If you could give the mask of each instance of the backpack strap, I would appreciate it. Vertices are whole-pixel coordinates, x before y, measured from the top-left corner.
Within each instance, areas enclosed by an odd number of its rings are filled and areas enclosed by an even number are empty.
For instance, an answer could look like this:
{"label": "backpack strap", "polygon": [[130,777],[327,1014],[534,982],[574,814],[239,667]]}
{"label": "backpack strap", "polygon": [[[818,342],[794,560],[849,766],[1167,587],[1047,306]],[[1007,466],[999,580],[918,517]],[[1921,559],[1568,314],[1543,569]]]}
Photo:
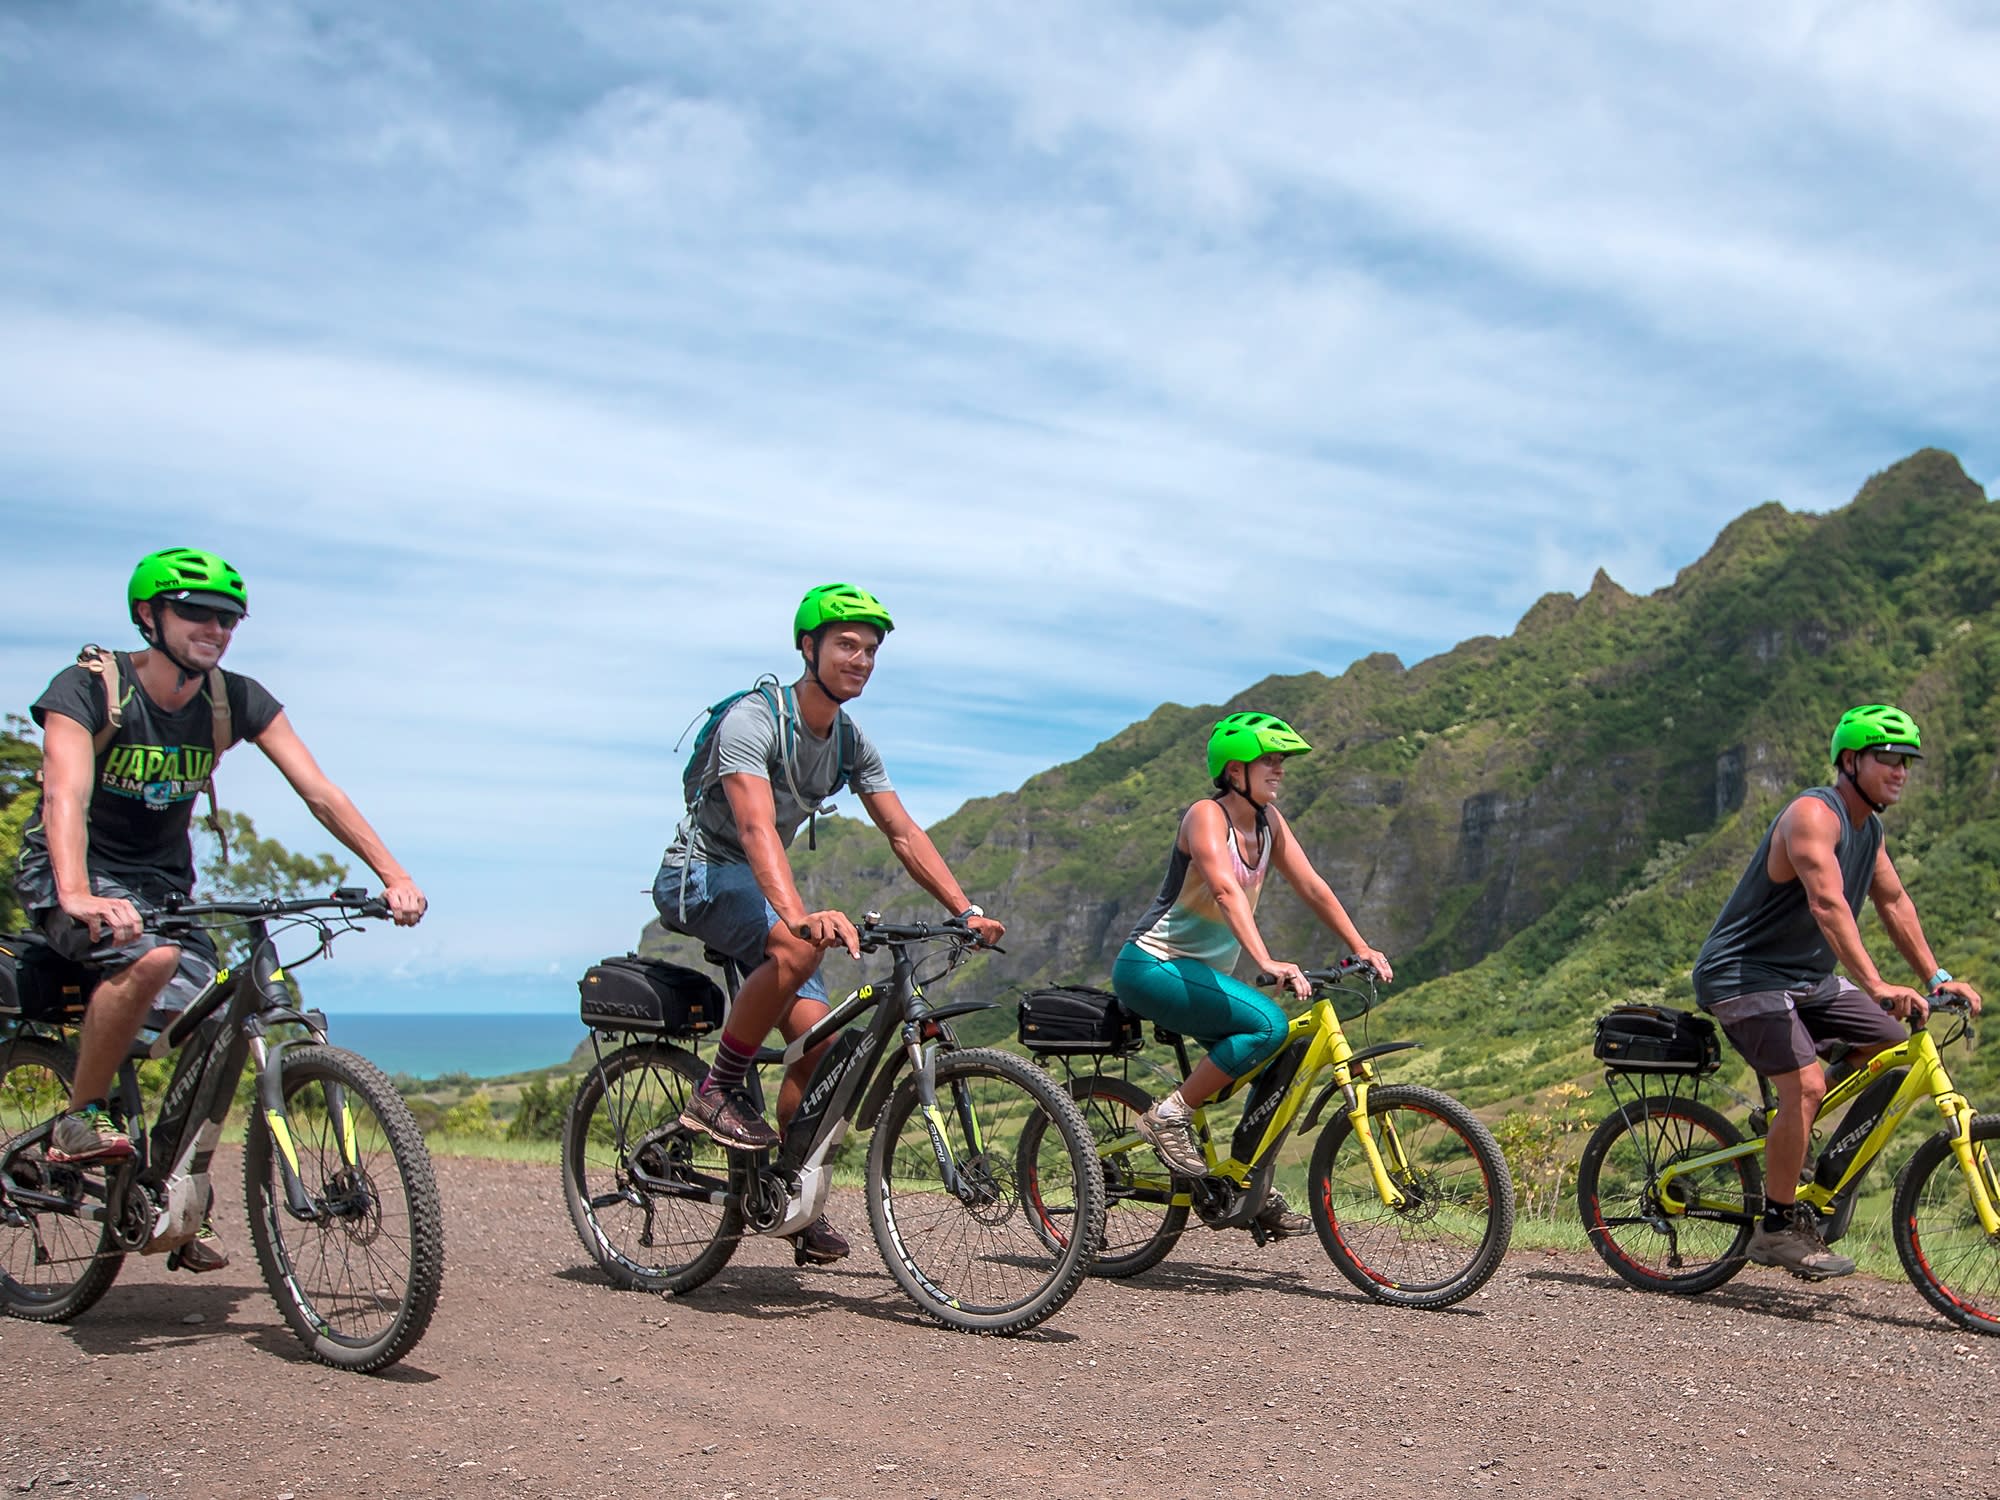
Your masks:
{"label": "backpack strap", "polygon": [[213,756],[210,772],[204,782],[203,789],[208,805],[208,813],[205,822],[217,840],[221,861],[226,864],[229,858],[229,847],[226,829],[221,819],[214,785],[214,766],[232,743],[233,717],[223,670],[217,665],[208,671],[207,690],[211,709]]}
{"label": "backpack strap", "polygon": [[93,735],[93,748],[95,756],[102,756],[122,725],[122,686],[116,653],[94,644],[87,644],[79,650],[76,663],[99,677],[106,697],[106,724]]}

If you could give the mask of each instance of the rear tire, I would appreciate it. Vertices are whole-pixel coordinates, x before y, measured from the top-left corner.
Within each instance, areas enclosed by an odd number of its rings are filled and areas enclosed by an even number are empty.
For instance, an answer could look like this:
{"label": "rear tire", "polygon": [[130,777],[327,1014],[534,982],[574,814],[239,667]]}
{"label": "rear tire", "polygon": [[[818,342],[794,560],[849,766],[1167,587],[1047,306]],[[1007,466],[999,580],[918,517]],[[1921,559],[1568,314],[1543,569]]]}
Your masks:
{"label": "rear tire", "polygon": [[[1149,1147],[1135,1138],[1135,1122],[1153,1102],[1144,1090],[1127,1079],[1093,1072],[1072,1078],[1067,1089],[1095,1138],[1104,1184],[1106,1209],[1103,1247],[1090,1271],[1093,1276],[1116,1279],[1135,1276],[1159,1264],[1174,1248],[1190,1217],[1184,1183],[1176,1204],[1176,1184]],[[1036,1129],[1032,1139],[1024,1135],[1022,1154],[1025,1162],[1039,1152],[1041,1132]],[[1040,1205],[1031,1174],[1023,1172],[1024,1192],[1033,1208]],[[1042,1216],[1054,1234],[1059,1227],[1058,1218],[1045,1212]]]}
{"label": "rear tire", "polygon": [[35,1036],[0,1042],[0,1312],[31,1321],[64,1323],[93,1305],[113,1283],[122,1266],[124,1253],[111,1249],[110,1227],[61,1213],[29,1211],[18,1204],[8,1191],[16,1186],[103,1206],[108,1191],[104,1164],[57,1165],[47,1162],[44,1151],[52,1119],[66,1108],[76,1058],[68,1046]]}
{"label": "rear tire", "polygon": [[[280,1057],[285,1133],[313,1217],[297,1218],[289,1207],[271,1122],[261,1108],[253,1109],[245,1145],[246,1199],[253,1246],[266,1282],[289,1326],[316,1360],[356,1373],[380,1370],[403,1358],[423,1337],[440,1295],[444,1251],[440,1203],[429,1152],[405,1102],[375,1064],[345,1049],[315,1044],[289,1047]],[[352,1123],[344,1151],[336,1114]]]}
{"label": "rear tire", "polygon": [[1663,1166],[1741,1144],[1742,1134],[1718,1111],[1691,1098],[1651,1094],[1605,1118],[1588,1139],[1579,1161],[1577,1183],[1578,1208],[1592,1249],[1624,1280],[1642,1290],[1687,1295],[1708,1291],[1734,1277],[1747,1264],[1744,1253],[1762,1205],[1760,1156],[1746,1155],[1708,1169],[1695,1181],[1677,1177],[1677,1192],[1698,1191],[1704,1200],[1742,1215],[1742,1220],[1693,1218],[1665,1210],[1656,1185]]}
{"label": "rear tire", "polygon": [[[680,1111],[708,1070],[695,1055],[667,1043],[639,1042],[616,1051],[585,1076],[565,1121],[562,1150],[564,1192],[574,1226],[585,1248],[614,1284],[625,1289],[685,1294],[709,1279],[728,1262],[740,1241],[744,1223],[730,1187],[729,1153],[703,1132],[679,1125]],[[647,1182],[703,1186],[730,1199],[723,1203],[675,1196],[648,1188]]]}
{"label": "rear tire", "polygon": [[[1942,1131],[1925,1140],[1898,1175],[1893,1201],[1893,1231],[1898,1255],[1909,1278],[1933,1308],[1962,1329],[1986,1335],[2000,1334],[2000,1239],[1986,1234],[1974,1212],[1970,1191]],[[1989,1196],[2000,1205],[2000,1114],[1982,1114],[1972,1120],[1971,1138]]]}
{"label": "rear tire", "polygon": [[[1372,1086],[1366,1116],[1394,1185],[1406,1198],[1399,1208],[1383,1203],[1360,1142],[1345,1111],[1336,1113],[1320,1134],[1310,1165],[1311,1214],[1325,1249],[1344,1276],[1373,1298],[1391,1304],[1427,1309],[1448,1306],[1476,1292],[1499,1267],[1511,1236],[1515,1208],[1511,1177],[1500,1150],[1487,1129],[1458,1101],[1434,1089],[1402,1084]],[[1392,1136],[1408,1166],[1398,1170],[1389,1147]]]}

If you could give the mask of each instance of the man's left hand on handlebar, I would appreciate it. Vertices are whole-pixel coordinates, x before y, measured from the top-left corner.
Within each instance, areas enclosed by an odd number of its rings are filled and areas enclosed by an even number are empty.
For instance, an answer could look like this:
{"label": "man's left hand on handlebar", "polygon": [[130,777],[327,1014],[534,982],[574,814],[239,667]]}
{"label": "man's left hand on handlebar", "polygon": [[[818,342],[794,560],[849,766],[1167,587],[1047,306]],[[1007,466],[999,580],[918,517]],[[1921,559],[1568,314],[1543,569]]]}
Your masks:
{"label": "man's left hand on handlebar", "polygon": [[389,907],[391,916],[397,925],[416,925],[427,911],[428,900],[414,881],[406,877],[386,883],[383,892],[383,899]]}
{"label": "man's left hand on handlebar", "polygon": [[997,947],[1006,930],[1005,926],[999,921],[987,916],[982,915],[966,918],[966,925],[984,947]]}
{"label": "man's left hand on handlebar", "polygon": [[1952,980],[1940,985],[1935,993],[1941,995],[1954,995],[1969,1002],[1972,1014],[1976,1015],[1981,1012],[1982,999],[1979,993],[1969,985],[1962,981]]}

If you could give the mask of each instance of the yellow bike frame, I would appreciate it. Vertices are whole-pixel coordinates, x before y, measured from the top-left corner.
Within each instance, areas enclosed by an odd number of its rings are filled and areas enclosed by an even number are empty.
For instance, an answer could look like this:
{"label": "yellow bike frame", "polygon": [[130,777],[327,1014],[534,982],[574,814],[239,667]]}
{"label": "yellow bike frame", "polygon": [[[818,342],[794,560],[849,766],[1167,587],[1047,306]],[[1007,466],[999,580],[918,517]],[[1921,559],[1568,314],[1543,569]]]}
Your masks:
{"label": "yellow bike frame", "polygon": [[[1879,1053],[1825,1094],[1815,1124],[1850,1102],[1884,1072],[1900,1066],[1910,1069],[1872,1130],[1858,1146],[1839,1180],[1829,1187],[1810,1181],[1799,1187],[1798,1198],[1823,1214],[1880,1154],[1902,1121],[1922,1098],[1930,1098],[1942,1116],[1980,1224],[1987,1235],[2000,1234],[2000,1184],[1985,1149],[1971,1140],[1972,1106],[1953,1085],[1929,1030],[1920,1028],[1907,1039]],[[1661,1207],[1672,1213],[1702,1212],[1718,1217],[1742,1217],[1740,1206],[1704,1200],[1698,1192],[1677,1198],[1673,1185],[1682,1177],[1765,1151],[1766,1138],[1758,1137],[1738,1145],[1671,1163],[1662,1170],[1657,1187]]]}

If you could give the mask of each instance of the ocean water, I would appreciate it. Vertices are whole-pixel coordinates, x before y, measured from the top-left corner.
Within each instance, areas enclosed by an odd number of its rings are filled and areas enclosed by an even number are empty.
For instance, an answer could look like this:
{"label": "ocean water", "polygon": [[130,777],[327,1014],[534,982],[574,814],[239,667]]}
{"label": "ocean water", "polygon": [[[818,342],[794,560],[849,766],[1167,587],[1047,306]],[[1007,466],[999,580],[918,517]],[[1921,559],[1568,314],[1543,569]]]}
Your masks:
{"label": "ocean water", "polygon": [[330,1041],[363,1055],[387,1072],[429,1078],[454,1071],[485,1078],[565,1063],[588,1034],[575,1013],[359,1013],[327,1006]]}

